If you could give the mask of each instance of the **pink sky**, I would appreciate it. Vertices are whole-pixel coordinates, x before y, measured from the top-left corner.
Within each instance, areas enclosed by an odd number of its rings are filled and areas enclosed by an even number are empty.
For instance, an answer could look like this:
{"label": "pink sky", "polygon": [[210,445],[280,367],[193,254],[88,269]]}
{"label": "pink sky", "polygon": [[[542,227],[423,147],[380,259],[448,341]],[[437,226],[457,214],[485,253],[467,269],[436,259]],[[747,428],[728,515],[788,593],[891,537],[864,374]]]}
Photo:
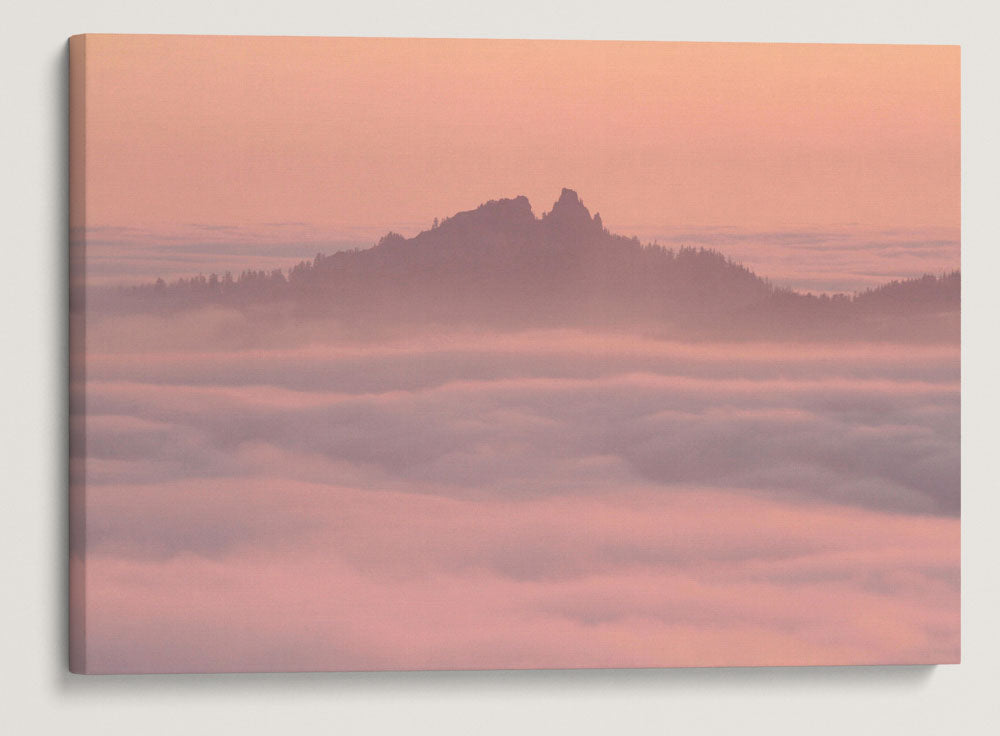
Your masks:
{"label": "pink sky", "polygon": [[137,36],[87,36],[87,225],[154,228],[192,223],[262,228],[274,223],[306,223],[319,229],[419,225],[496,197],[526,194],[540,214],[564,186],[574,187],[612,230],[650,232],[658,228],[730,225],[758,229],[848,224],[957,228],[959,223],[959,47],[911,46]]}

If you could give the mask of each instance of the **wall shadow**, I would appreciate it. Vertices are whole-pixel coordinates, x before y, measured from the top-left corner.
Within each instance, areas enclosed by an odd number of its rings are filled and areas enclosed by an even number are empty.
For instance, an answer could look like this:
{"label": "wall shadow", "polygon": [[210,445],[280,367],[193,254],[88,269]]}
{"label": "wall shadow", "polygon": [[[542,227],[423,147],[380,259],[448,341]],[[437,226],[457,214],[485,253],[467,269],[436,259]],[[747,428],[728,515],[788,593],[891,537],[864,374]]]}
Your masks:
{"label": "wall shadow", "polygon": [[468,692],[503,694],[536,693],[541,689],[560,694],[570,690],[582,693],[647,692],[678,692],[695,687],[713,692],[765,690],[799,692],[877,688],[883,690],[916,691],[929,685],[937,667],[932,665],[908,666],[882,666],[681,668],[669,669],[496,670],[488,671],[203,674],[183,675],[63,675],[59,689],[68,697],[126,698],[141,694],[168,693],[200,698],[224,694],[279,694],[304,697],[324,693],[359,693],[385,695],[435,695]]}
{"label": "wall shadow", "polygon": [[55,553],[59,566],[52,578],[55,588],[49,599],[58,602],[58,613],[53,617],[55,650],[52,654],[53,665],[62,677],[68,677],[69,639],[69,545],[70,513],[69,509],[70,449],[69,407],[70,403],[70,258],[69,179],[69,46],[67,40],[52,56],[50,70],[51,111],[56,122],[51,148],[56,154],[57,169],[53,178],[51,199],[57,207],[52,216],[61,237],[52,244],[60,280],[58,317],[53,326],[52,341],[57,346],[58,368],[55,374],[58,383],[52,389],[58,411],[54,425],[63,429],[55,436],[53,465],[57,470],[54,476],[59,481],[51,491],[54,497],[50,506],[55,512],[53,519],[53,538],[58,546]]}

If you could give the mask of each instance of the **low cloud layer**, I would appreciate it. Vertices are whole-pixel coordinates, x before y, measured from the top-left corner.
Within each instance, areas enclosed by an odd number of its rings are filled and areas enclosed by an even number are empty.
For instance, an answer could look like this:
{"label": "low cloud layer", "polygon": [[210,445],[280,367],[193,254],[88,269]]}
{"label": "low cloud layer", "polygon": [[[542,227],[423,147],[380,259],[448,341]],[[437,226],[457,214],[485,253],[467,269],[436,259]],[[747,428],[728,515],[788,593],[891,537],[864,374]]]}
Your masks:
{"label": "low cloud layer", "polygon": [[[761,231],[730,227],[679,229],[643,224],[622,224],[613,230],[673,248],[684,246],[712,248],[745,265],[777,285],[807,292],[852,293],[893,280],[954,271],[960,264],[960,231],[955,227],[879,228],[851,225],[823,228],[793,228]],[[310,260],[318,252],[328,254],[347,249],[370,247],[390,230],[410,237],[429,227],[430,223],[401,222],[362,227],[317,227],[298,222],[274,222],[245,227],[191,223],[170,228],[92,228],[75,234],[74,248],[82,254],[82,242],[86,241],[86,280],[90,286],[129,285],[152,282],[160,276],[166,280],[246,269],[289,269],[301,260]]]}
{"label": "low cloud layer", "polygon": [[689,245],[717,249],[779,285],[802,291],[833,293],[850,293],[879,285],[893,279],[917,278],[926,273],[946,273],[958,268],[960,260],[960,233],[957,227],[876,228],[855,224],[823,228],[793,228],[782,230],[753,231],[732,227],[721,227],[684,230],[645,227],[640,229],[642,238],[669,246]]}
{"label": "low cloud layer", "polygon": [[411,337],[375,343],[330,341],[315,326],[248,340],[238,315],[183,315],[167,329],[154,318],[112,319],[88,328],[90,352],[73,390],[86,392],[86,461],[73,464],[87,491],[87,571],[89,666],[99,671],[145,670],[624,666],[954,661],[958,652],[959,379],[957,346],[688,344],[569,332]]}

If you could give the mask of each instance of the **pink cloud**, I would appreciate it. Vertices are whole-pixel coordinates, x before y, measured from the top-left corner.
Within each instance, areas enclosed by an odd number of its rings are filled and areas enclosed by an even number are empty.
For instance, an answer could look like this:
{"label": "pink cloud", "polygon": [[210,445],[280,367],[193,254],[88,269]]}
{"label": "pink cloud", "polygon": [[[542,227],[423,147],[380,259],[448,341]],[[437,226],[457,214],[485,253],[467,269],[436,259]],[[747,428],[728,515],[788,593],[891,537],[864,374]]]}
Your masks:
{"label": "pink cloud", "polygon": [[100,494],[92,513],[105,516],[141,509],[165,537],[197,527],[239,529],[245,536],[217,549],[188,548],[170,556],[149,555],[134,517],[121,529],[138,537],[131,543],[98,544],[88,558],[89,634],[94,670],[312,669],[736,665],[956,661],[958,654],[958,522],[952,519],[913,517],[834,507],[800,507],[705,488],[669,495],[639,489],[606,497],[475,501],[260,480],[128,488]]}
{"label": "pink cloud", "polygon": [[87,458],[72,461],[74,477],[85,483],[87,538],[75,553],[86,555],[86,658],[89,671],[161,671],[905,663],[956,661],[959,655],[958,351],[955,345],[684,344],[564,331],[482,335],[428,335],[373,342],[326,337],[315,323],[289,335],[244,332],[243,318],[218,310],[165,325],[147,318],[99,324],[87,334],[95,348],[72,390],[85,392],[88,414],[73,426],[87,441]]}

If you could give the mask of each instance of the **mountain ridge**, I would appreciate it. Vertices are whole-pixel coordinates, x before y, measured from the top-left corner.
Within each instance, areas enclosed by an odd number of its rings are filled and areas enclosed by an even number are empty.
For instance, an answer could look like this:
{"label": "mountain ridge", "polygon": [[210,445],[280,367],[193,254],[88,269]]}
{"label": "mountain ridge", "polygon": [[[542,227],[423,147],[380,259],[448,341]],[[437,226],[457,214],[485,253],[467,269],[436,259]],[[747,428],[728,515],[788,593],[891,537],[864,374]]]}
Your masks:
{"label": "mountain ridge", "polygon": [[490,200],[473,209],[455,213],[409,239],[390,231],[371,248],[320,254],[285,271],[245,271],[235,278],[228,274],[143,285],[122,290],[118,294],[148,306],[167,308],[215,301],[243,307],[274,301],[291,302],[299,314],[330,314],[354,322],[390,321],[525,326],[669,326],[681,330],[741,330],[749,335],[778,331],[890,332],[915,316],[957,312],[960,293],[959,272],[892,283],[854,295],[816,296],[778,287],[718,251],[702,248],[670,249],[609,232],[598,213],[592,214],[574,190],[564,188],[550,210],[537,217],[526,196]]}

